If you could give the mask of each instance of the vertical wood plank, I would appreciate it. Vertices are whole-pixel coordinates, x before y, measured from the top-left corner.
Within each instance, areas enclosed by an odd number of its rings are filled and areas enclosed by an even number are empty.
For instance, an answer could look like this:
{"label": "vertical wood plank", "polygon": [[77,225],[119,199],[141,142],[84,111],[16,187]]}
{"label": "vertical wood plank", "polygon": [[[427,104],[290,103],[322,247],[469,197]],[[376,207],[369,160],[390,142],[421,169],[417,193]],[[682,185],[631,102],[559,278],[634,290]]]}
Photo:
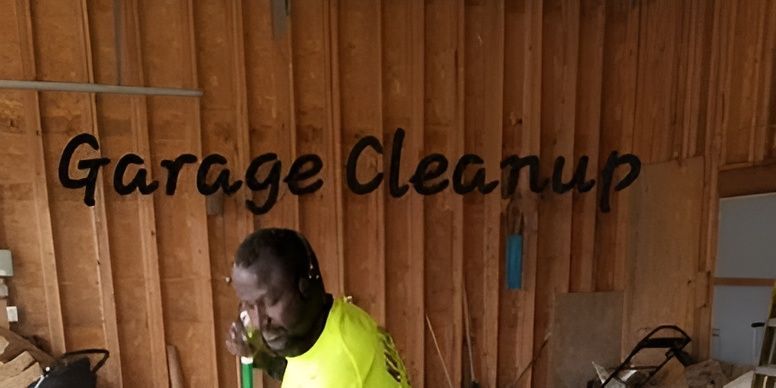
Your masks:
{"label": "vertical wood plank", "polygon": [[[139,229],[142,234],[140,239],[142,250],[144,276],[146,284],[145,293],[145,301],[148,307],[148,322],[145,328],[147,330],[150,347],[154,353],[150,356],[151,368],[150,374],[153,378],[153,386],[164,387],[169,378],[168,364],[165,359],[167,353],[165,338],[164,318],[159,264],[158,247],[156,239],[157,233],[157,225],[153,198],[141,198],[139,205]],[[140,154],[150,158],[151,153],[149,137],[147,111],[147,102],[145,98],[133,98],[131,102],[134,122],[136,126],[136,142]],[[149,174],[153,176],[153,168]]]}
{"label": "vertical wood plank", "polygon": [[[733,39],[735,24],[735,16],[737,11],[737,7],[736,3],[724,3],[721,9],[725,14],[718,17],[719,27],[715,27],[716,41],[719,42],[720,58],[717,77],[719,83],[716,92],[720,94],[718,101],[719,106],[722,110],[718,116],[714,117],[722,127],[720,131],[721,140],[719,151],[720,168],[726,167],[728,135],[726,127],[729,117],[728,112],[730,108],[729,95],[731,75],[731,62],[734,48],[732,43]],[[720,31],[717,35],[717,29]]]}
{"label": "vertical wood plank", "polygon": [[689,158],[703,154],[703,146],[706,100],[709,80],[710,44],[712,22],[713,2],[707,2],[694,0],[682,4],[681,10],[683,17],[680,23],[682,32],[680,44],[677,48],[676,56],[677,70],[675,74],[675,120],[681,129],[674,132],[673,158]]}
{"label": "vertical wood plank", "polygon": [[706,132],[708,101],[712,83],[716,82],[716,78],[710,78],[712,55],[712,30],[714,26],[714,3],[694,1],[684,4],[685,22],[685,43],[677,54],[679,61],[684,63],[684,67],[679,70],[679,79],[685,79],[679,87],[684,89],[683,100],[677,101],[677,115],[682,124],[684,136],[681,154],[681,158],[690,158],[699,154],[705,155],[704,162],[704,183],[702,209],[700,252],[693,281],[694,289],[693,300],[686,319],[691,322],[695,340],[691,347],[693,355],[701,359],[707,358],[710,350],[711,328],[711,306],[712,286],[710,281],[712,265],[708,256],[712,252],[716,252],[717,185],[718,158],[713,155],[720,147],[716,144],[711,152],[711,143],[719,140],[715,131]]}
{"label": "vertical wood plank", "polygon": [[[202,86],[204,94],[200,101],[202,145],[202,154],[218,154],[224,156],[233,173],[232,180],[242,180],[249,163],[249,138],[243,34],[242,2],[199,2],[194,5],[194,18],[193,31],[196,35],[196,52],[198,84]],[[234,252],[242,240],[253,230],[253,216],[244,204],[251,194],[246,186],[231,195],[220,195],[214,199],[222,202],[222,214],[208,214],[207,220],[210,267],[213,284],[216,347],[220,386],[237,386],[236,360],[223,345],[226,341],[230,324],[237,318],[237,302],[233,291],[225,280],[231,273]],[[214,180],[219,171],[211,170],[210,179]]]}
{"label": "vertical wood plank", "polygon": [[[105,204],[101,180],[97,184],[94,207],[85,207],[78,192],[61,187],[55,173],[60,154],[65,143],[77,133],[89,132],[99,138],[96,122],[94,95],[59,93],[40,93],[43,136],[49,187],[57,187],[51,196],[52,226],[56,251],[60,253],[57,263],[63,307],[66,345],[68,349],[105,346],[115,355],[106,367],[106,373],[102,374],[103,382],[116,386],[121,386],[120,356],[109,246],[105,218]],[[31,11],[37,58],[37,79],[58,80],[90,83],[93,79],[86,7],[83,1],[70,1],[47,6],[32,4]],[[99,155],[99,152],[80,152],[79,157]],[[79,229],[70,228],[73,224],[84,225]]]}
{"label": "vertical wood plank", "polygon": [[[243,1],[243,23],[251,28],[244,28],[246,72],[248,115],[252,157],[268,152],[276,153],[283,166],[290,166],[297,155],[296,148],[297,143],[295,115],[291,32],[287,31],[278,36],[273,36],[273,25],[284,21],[272,19],[271,2]],[[299,203],[298,197],[289,192],[287,185],[281,185],[278,202],[269,213],[254,217],[255,228],[272,227],[284,227],[298,230],[300,226]],[[269,194],[265,191],[254,193],[253,199],[256,203],[263,204]],[[276,382],[266,375],[255,380],[263,379],[264,387],[277,386]],[[293,29],[289,19],[284,22]],[[266,176],[267,171],[262,171],[260,176]],[[283,15],[287,20],[289,15]]]}
{"label": "vertical wood plank", "polygon": [[755,105],[750,115],[749,120],[751,129],[749,135],[748,163],[753,163],[761,154],[759,144],[756,148],[755,141],[759,138],[758,133],[762,131],[757,125],[759,113],[761,91],[765,88],[764,81],[766,70],[764,65],[769,65],[769,60],[763,57],[765,44],[765,29],[766,17],[768,14],[768,3],[763,3],[757,8],[755,18],[749,20],[754,26],[754,30],[752,33],[756,36],[754,50],[755,59],[753,64],[754,72],[750,74],[755,80],[752,90],[752,99]]}
{"label": "vertical wood plank", "polygon": [[[251,28],[244,28],[247,90],[248,94],[248,114],[252,157],[268,152],[276,152],[285,169],[291,164],[297,155],[294,95],[291,33],[287,31],[280,36],[272,36],[273,21],[270,2],[259,2],[244,0],[243,5],[244,25]],[[282,227],[299,228],[299,198],[288,191],[287,185],[281,185],[277,203],[269,213],[255,217],[255,227]],[[266,193],[255,193],[254,201],[261,204],[266,198]]]}
{"label": "vertical wood plank", "polygon": [[[212,264],[207,259],[200,263],[198,268],[200,279],[197,279],[201,287],[205,287],[209,279],[211,287],[202,292],[204,317],[203,322],[203,331],[207,337],[207,352],[208,356],[204,358],[203,364],[207,365],[209,369],[204,375],[202,384],[217,385],[219,380],[218,357],[216,345],[215,301],[212,286],[213,277]],[[195,28],[194,0],[186,0],[182,7],[181,15],[185,18],[182,24],[182,34],[185,42],[184,57],[188,60],[190,70],[190,86],[199,87],[199,73],[197,59],[197,32]],[[206,207],[205,206],[206,198],[200,197],[200,208],[191,208],[191,213],[198,222],[203,239],[193,239],[193,248],[200,252],[210,252]],[[193,149],[204,158],[205,154],[203,147],[203,141],[201,100],[193,102],[193,134],[197,135],[192,142]],[[199,385],[200,383],[192,379],[191,385]]]}
{"label": "vertical wood plank", "polygon": [[682,151],[682,157],[687,158],[701,155],[705,150],[704,145],[707,102],[710,81],[709,76],[711,57],[711,37],[713,25],[713,16],[714,2],[698,1],[689,3],[689,25],[688,50],[685,54],[687,63],[686,78],[687,97],[684,103],[682,117],[685,136]]}
{"label": "vertical wood plank", "polygon": [[328,0],[319,0],[311,2],[291,4],[291,28],[293,45],[292,49],[294,109],[298,154],[314,153],[324,159],[324,167],[320,175],[324,182],[323,188],[313,194],[299,197],[299,225],[302,232],[309,240],[317,254],[327,289],[335,294],[342,294],[344,290],[342,227],[341,166],[336,162],[340,160],[339,103],[339,89],[336,71],[336,40],[332,39],[332,31],[336,31],[336,4]]}
{"label": "vertical wood plank", "polygon": [[[485,165],[471,165],[465,175],[465,181],[470,181],[477,168],[485,168],[486,182],[497,181],[500,177],[499,165],[501,160],[504,65],[504,2],[499,0],[466,2],[465,13],[465,134],[465,152],[482,156]],[[476,191],[464,196],[464,284],[467,295],[469,314],[471,320],[472,360],[465,356],[465,370],[469,372],[469,362],[473,363],[476,376],[483,386],[495,386],[497,380],[499,319],[499,291],[504,285],[500,282],[501,242],[501,202],[497,190],[487,195]]]}
{"label": "vertical wood plank", "polygon": [[[616,151],[621,154],[634,151],[635,144],[634,135],[639,63],[638,53],[641,29],[641,3],[632,3],[606,2],[606,18],[604,56],[604,74],[609,75],[604,78],[599,156],[599,166],[604,165],[610,153]],[[617,195],[612,197],[611,213],[597,217],[596,224],[596,262],[595,281],[596,291],[626,291],[626,256],[629,233],[629,212],[625,210],[629,205],[627,196]],[[627,340],[624,333],[623,350],[629,349],[624,344]],[[652,156],[635,154],[648,160]]]}
{"label": "vertical wood plank", "polygon": [[[599,154],[599,167],[605,164],[610,152],[617,151],[621,154],[633,151],[633,142],[637,74],[638,68],[638,48],[640,28],[639,3],[613,2],[606,2],[606,12],[604,46],[604,75],[602,91],[601,124]],[[612,213],[598,216],[596,220],[595,286],[597,291],[624,290],[624,257],[627,238],[626,228],[628,223],[626,213],[621,210],[626,205],[624,196],[612,196]],[[646,155],[637,154],[640,158]]]}
{"label": "vertical wood plank", "polygon": [[[164,327],[167,344],[175,346],[180,356],[183,375],[188,386],[217,386],[218,382],[213,297],[205,205],[205,198],[197,192],[195,182],[196,166],[186,166],[181,171],[175,196],[159,195],[154,196],[160,275],[164,309]],[[197,83],[191,4],[184,0],[172,0],[165,3],[154,1],[139,1],[138,6],[143,72],[147,84],[157,86],[180,87],[196,87]],[[199,101],[195,99],[160,97],[148,97],[148,121],[151,164],[159,165],[163,159],[174,160],[179,154],[190,153],[202,158],[199,105]]]}
{"label": "vertical wood plank", "polygon": [[[466,74],[465,70],[466,46],[465,0],[456,3],[455,29],[456,33],[455,70],[456,78],[455,99],[455,128],[451,141],[451,154],[456,155],[464,153],[466,140],[465,131],[466,124],[465,119]],[[456,289],[454,293],[453,318],[459,322],[463,322],[463,289],[465,285],[463,274],[464,268],[464,251],[465,247],[464,226],[464,205],[463,198],[457,197],[453,200],[454,222],[458,226],[454,226],[452,240],[454,253],[452,266],[453,284]],[[454,332],[458,339],[454,343],[454,363],[451,372],[454,386],[462,384],[463,370],[462,360],[463,334],[459,329]]]}
{"label": "vertical wood plank", "polygon": [[[106,364],[106,374],[102,376],[109,385],[117,387],[123,387],[121,363],[121,355],[119,341],[118,325],[112,267],[112,262],[108,232],[108,226],[103,185],[98,185],[96,194],[98,202],[95,207],[94,215],[95,233],[98,257],[97,263],[98,267],[98,283],[100,287],[100,297],[102,312],[103,327],[106,345],[111,352],[114,361],[111,366]],[[88,72],[87,82],[94,82],[94,69],[92,49],[89,30],[89,17],[87,1],[83,0],[80,3],[80,42],[84,55],[82,67]],[[89,107],[90,119],[93,133],[96,137],[101,138],[97,117],[96,95],[92,94],[89,98]]]}
{"label": "vertical wood plank", "polygon": [[734,165],[752,162],[751,153],[751,139],[755,132],[752,119],[755,114],[757,105],[756,98],[758,85],[761,81],[758,76],[760,57],[758,50],[758,37],[761,33],[761,25],[765,2],[735,2],[732,9],[730,36],[731,41],[730,65],[728,70],[730,79],[726,108],[724,151],[722,159],[723,165]]}
{"label": "vertical wood plank", "polygon": [[[132,386],[165,386],[168,379],[163,325],[153,202],[151,197],[134,194],[128,197],[121,196],[113,191],[112,180],[115,165],[104,170],[106,221],[111,250],[119,337],[124,356],[121,363],[123,383]],[[124,68],[138,69],[136,13],[130,6],[115,12],[121,12],[121,24],[117,25],[112,2],[103,0],[89,2],[89,19],[92,39],[95,83],[117,83],[119,79],[132,84],[142,84],[142,74],[137,72],[118,75],[116,62],[120,57],[125,63]],[[104,154],[116,160],[119,156],[130,152],[146,157],[150,154],[147,133],[147,121],[144,96],[97,95],[95,103],[98,126],[101,130],[101,143]],[[120,56],[116,52],[130,46],[133,52]],[[116,35],[125,41],[122,46],[116,47]],[[149,175],[153,176],[155,168],[146,164]],[[125,176],[131,176],[136,170],[129,169]],[[137,266],[140,257],[143,265]],[[135,67],[125,66],[131,62]]]}
{"label": "vertical wood plank", "polygon": [[755,133],[752,139],[753,159],[755,163],[774,158],[776,154],[776,115],[773,108],[776,104],[776,60],[776,27],[772,21],[776,18],[776,4],[767,1],[762,16],[764,22],[760,31],[761,42],[759,68],[758,74],[760,78],[757,83],[758,90],[756,111],[752,120]]}
{"label": "vertical wood plank", "polygon": [[694,80],[693,69],[690,62],[694,59],[693,52],[694,37],[693,32],[698,28],[699,23],[702,27],[702,21],[697,19],[697,14],[693,2],[689,1],[679,5],[678,10],[680,14],[676,19],[680,25],[675,30],[678,38],[674,48],[676,59],[674,63],[674,77],[671,96],[673,103],[671,108],[673,112],[672,124],[677,128],[671,134],[669,149],[662,151],[669,154],[671,159],[683,159],[687,157],[692,128],[687,122],[688,116],[699,116],[693,112],[687,112],[686,107],[693,99],[693,93],[692,84]]}
{"label": "vertical wood plank", "polygon": [[[453,386],[461,386],[463,322],[462,306],[463,224],[463,200],[449,188],[442,192],[425,198],[424,228],[426,238],[424,272],[426,313],[432,325],[440,346],[441,360],[430,335],[426,335],[425,385],[430,387],[447,386],[446,369],[452,380]],[[425,83],[426,95],[424,111],[424,154],[440,153],[449,158],[455,158],[463,152],[463,54],[463,2],[428,0],[425,4],[426,41],[425,56]]]}
{"label": "vertical wood plank", "polygon": [[[327,77],[328,89],[326,96],[328,126],[333,129],[329,137],[330,141],[329,153],[336,161],[343,160],[342,147],[343,138],[341,129],[342,117],[340,104],[341,100],[339,61],[339,41],[335,37],[339,36],[338,11],[339,4],[338,0],[329,0],[328,7],[328,17],[324,18],[324,31],[328,32],[328,39],[324,39],[324,50],[325,56],[328,60],[324,62]],[[344,254],[345,250],[344,233],[344,213],[343,174],[342,169],[334,169],[333,174],[335,181],[339,183],[334,188],[336,221],[336,244],[339,260],[337,269],[338,287],[341,293],[346,293],[345,284],[345,259]]]}
{"label": "vertical wood plank", "polygon": [[[543,10],[542,80],[541,115],[541,157],[544,162],[541,168],[542,176],[549,177],[554,173],[550,160],[563,156],[567,161],[562,175],[566,181],[573,175],[574,133],[567,129],[575,127],[576,117],[577,73],[579,62],[579,49],[580,7],[578,3],[547,1]],[[568,291],[570,281],[571,251],[572,198],[567,195],[558,195],[547,192],[539,204],[539,231],[536,294],[536,310],[534,334],[534,349],[539,349],[550,329],[555,295]],[[547,381],[552,355],[548,351],[535,355],[537,359],[534,369],[534,385],[539,386],[548,386]]]}
{"label": "vertical wood plank", "polygon": [[[382,73],[384,166],[389,166],[394,133],[398,127],[406,130],[399,175],[399,184],[406,184],[423,152],[424,91],[424,60],[425,11],[423,2],[408,0],[382,2],[382,40],[383,52]],[[425,363],[424,353],[425,331],[424,319],[417,319],[424,315],[424,257],[425,235],[423,227],[424,211],[423,198],[411,189],[401,198],[391,198],[386,194],[385,209],[386,324],[395,341],[408,370],[410,381],[415,387],[423,387],[425,382]],[[388,184],[386,180],[383,184],[384,190],[388,190]],[[406,20],[409,27],[397,21]]]}
{"label": "vertical wood plank", "polygon": [[715,270],[716,263],[719,207],[718,175],[721,158],[721,146],[723,130],[725,76],[727,72],[728,54],[727,38],[728,14],[726,8],[730,3],[716,1],[713,6],[711,39],[710,44],[710,62],[708,92],[708,99],[703,103],[707,104],[704,133],[704,188],[699,261],[696,266],[699,275],[697,279],[705,281],[705,285],[701,284],[696,285],[696,310],[694,326],[698,345],[693,345],[693,356],[703,359],[709,357],[712,326],[711,312],[713,293],[713,283],[711,277]]}
{"label": "vertical wood plank", "polygon": [[677,126],[673,110],[674,104],[672,91],[678,83],[675,75],[677,71],[676,64],[677,58],[675,45],[681,37],[678,31],[681,19],[680,3],[668,1],[656,1],[652,2],[640,2],[640,25],[638,44],[638,67],[636,75],[636,91],[633,151],[645,162],[659,162],[671,159],[673,136],[678,130],[681,134],[681,128]]}
{"label": "vertical wood plank", "polygon": [[[149,320],[147,327],[151,348],[154,353],[151,357],[153,385],[161,388],[169,379],[169,371],[166,359],[167,348],[165,337],[164,318],[157,237],[154,201],[152,197],[140,198],[140,229],[143,233],[141,240],[143,250],[146,291],[145,297],[149,313]],[[117,29],[123,38],[119,42],[120,48],[124,48],[122,64],[117,68],[124,74],[117,74],[120,82],[144,84],[140,32],[137,1],[129,1],[124,4],[121,22],[123,29]],[[148,102],[146,97],[136,97],[131,99],[137,146],[140,154],[150,159],[152,154],[148,126]],[[153,176],[154,168],[149,164],[149,175]]]}
{"label": "vertical wood plank", "polygon": [[[337,40],[339,50],[332,53],[337,56],[339,77],[342,149],[352,150],[357,141],[366,136],[382,137],[382,80],[381,61],[382,51],[381,2],[377,0],[342,0],[337,3]],[[367,311],[381,324],[385,324],[385,257],[384,190],[380,189],[365,195],[359,195],[350,190],[345,182],[341,182],[343,193],[343,238],[348,243],[344,247],[345,289],[348,294],[353,296],[355,302]],[[361,153],[355,175],[360,182],[368,182],[383,170],[383,157],[370,148]],[[340,167],[346,164],[348,155],[342,154],[339,163]]]}
{"label": "vertical wood plank", "polygon": [[[601,0],[586,0],[581,2],[580,19],[578,82],[576,100],[577,108],[575,125],[574,158],[575,163],[583,156],[591,157],[586,171],[589,179],[594,179],[599,170],[598,161],[601,121],[605,11],[605,3]],[[575,190],[573,194],[573,201],[570,292],[592,292],[594,288],[596,221],[598,214],[597,185],[588,193],[580,193]]]}
{"label": "vertical wood plank", "polygon": [[[525,260],[524,271],[525,287],[524,304],[525,314],[521,317],[519,341],[524,344],[521,348],[518,359],[520,368],[516,383],[520,387],[531,387],[534,379],[534,360],[536,355],[541,355],[546,344],[546,338],[538,348],[534,347],[535,340],[537,277],[539,238],[539,197],[529,191],[529,176],[525,172],[520,179],[520,204],[524,221],[524,252]],[[523,95],[524,124],[526,129],[523,133],[521,141],[526,154],[539,155],[541,151],[541,129],[543,57],[543,24],[544,4],[543,0],[530,0],[527,7],[528,23],[526,42],[525,73]]]}
{"label": "vertical wood plank", "polygon": [[[532,357],[533,333],[533,278],[536,255],[536,231],[535,224],[536,198],[527,188],[527,174],[521,174],[518,184],[518,189],[506,202],[504,207],[503,226],[505,236],[515,233],[521,233],[524,241],[523,260],[523,288],[519,290],[510,290],[505,287],[504,259],[500,265],[502,272],[499,282],[499,320],[497,386],[529,386],[531,378],[529,371],[521,375]],[[538,154],[538,150],[531,150],[531,137],[538,146],[539,126],[529,127],[530,120],[528,90],[531,83],[528,76],[532,59],[531,39],[536,37],[532,29],[532,2],[520,0],[506,0],[505,5],[503,114],[502,115],[502,156]],[[532,61],[539,65],[541,61]]]}
{"label": "vertical wood plank", "polygon": [[[146,199],[137,194],[127,197],[122,197],[112,191],[112,179],[114,168],[104,170],[103,180],[105,180],[107,225],[113,263],[115,286],[114,296],[117,307],[118,332],[120,344],[125,349],[121,367],[125,384],[132,385],[154,386],[154,381],[165,376],[159,368],[166,370],[166,363],[150,354],[149,349],[159,350],[158,343],[152,342],[152,334],[164,345],[164,337],[159,335],[158,317],[161,312],[160,294],[151,285],[153,277],[147,282],[148,268],[146,261],[155,257],[155,245],[152,233],[154,229],[146,217],[153,221],[153,216],[149,214],[143,203]],[[98,122],[101,128],[101,147],[105,155],[114,159],[127,153],[145,155],[139,141],[143,127],[135,118],[141,116],[136,113],[137,105],[131,98],[114,96],[97,96]],[[129,170],[127,176],[135,171]],[[143,261],[138,265],[138,259]]]}

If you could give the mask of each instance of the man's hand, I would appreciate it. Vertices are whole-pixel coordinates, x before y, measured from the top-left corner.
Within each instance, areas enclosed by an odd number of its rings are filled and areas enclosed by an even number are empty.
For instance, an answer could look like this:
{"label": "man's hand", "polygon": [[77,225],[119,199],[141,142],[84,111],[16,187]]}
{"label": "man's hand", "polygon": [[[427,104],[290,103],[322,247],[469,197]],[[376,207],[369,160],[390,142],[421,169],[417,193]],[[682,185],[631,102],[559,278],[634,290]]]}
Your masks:
{"label": "man's hand", "polygon": [[257,350],[252,348],[249,342],[247,331],[240,320],[236,320],[231,325],[226,345],[229,352],[235,356],[242,357],[253,357]]}
{"label": "man's hand", "polygon": [[265,345],[260,332],[256,332],[251,338],[248,334],[248,332],[242,322],[238,319],[232,323],[226,343],[226,347],[231,354],[240,357],[252,357],[254,362],[252,366],[266,371],[272,377],[278,380],[282,380],[286,365],[286,359],[276,355],[269,350]]}

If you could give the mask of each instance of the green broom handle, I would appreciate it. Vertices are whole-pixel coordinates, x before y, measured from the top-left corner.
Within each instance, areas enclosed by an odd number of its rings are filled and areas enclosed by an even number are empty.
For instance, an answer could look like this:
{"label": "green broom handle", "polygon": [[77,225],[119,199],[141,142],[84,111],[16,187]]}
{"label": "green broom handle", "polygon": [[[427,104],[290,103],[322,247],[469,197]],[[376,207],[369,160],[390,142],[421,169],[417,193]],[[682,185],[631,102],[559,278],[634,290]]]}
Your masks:
{"label": "green broom handle", "polygon": [[240,357],[241,365],[241,388],[253,388],[253,357]]}

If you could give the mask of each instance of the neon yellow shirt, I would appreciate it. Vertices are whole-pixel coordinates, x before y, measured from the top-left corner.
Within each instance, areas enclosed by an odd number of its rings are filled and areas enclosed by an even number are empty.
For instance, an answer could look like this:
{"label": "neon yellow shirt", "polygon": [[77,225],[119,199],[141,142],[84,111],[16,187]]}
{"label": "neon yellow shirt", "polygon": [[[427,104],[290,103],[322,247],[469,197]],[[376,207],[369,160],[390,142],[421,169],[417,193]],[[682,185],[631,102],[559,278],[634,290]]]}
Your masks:
{"label": "neon yellow shirt", "polygon": [[390,335],[379,327],[376,323],[365,311],[343,299],[335,299],[327,319],[324,329],[315,344],[305,353],[296,357],[287,357],[287,364],[282,383],[282,388],[410,388],[406,370]]}

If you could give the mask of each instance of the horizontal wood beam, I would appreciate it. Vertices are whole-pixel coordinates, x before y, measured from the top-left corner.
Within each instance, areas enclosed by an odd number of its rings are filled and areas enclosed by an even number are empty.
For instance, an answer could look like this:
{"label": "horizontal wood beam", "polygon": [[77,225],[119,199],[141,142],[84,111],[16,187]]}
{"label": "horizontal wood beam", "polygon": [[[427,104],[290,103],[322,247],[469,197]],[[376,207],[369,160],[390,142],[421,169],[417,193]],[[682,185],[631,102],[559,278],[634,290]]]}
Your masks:
{"label": "horizontal wood beam", "polygon": [[718,180],[719,194],[721,198],[728,197],[776,192],[776,164],[770,164],[744,168],[720,171]]}
{"label": "horizontal wood beam", "polygon": [[762,278],[720,278],[716,277],[714,280],[714,286],[756,286],[769,287],[776,286],[776,279]]}

